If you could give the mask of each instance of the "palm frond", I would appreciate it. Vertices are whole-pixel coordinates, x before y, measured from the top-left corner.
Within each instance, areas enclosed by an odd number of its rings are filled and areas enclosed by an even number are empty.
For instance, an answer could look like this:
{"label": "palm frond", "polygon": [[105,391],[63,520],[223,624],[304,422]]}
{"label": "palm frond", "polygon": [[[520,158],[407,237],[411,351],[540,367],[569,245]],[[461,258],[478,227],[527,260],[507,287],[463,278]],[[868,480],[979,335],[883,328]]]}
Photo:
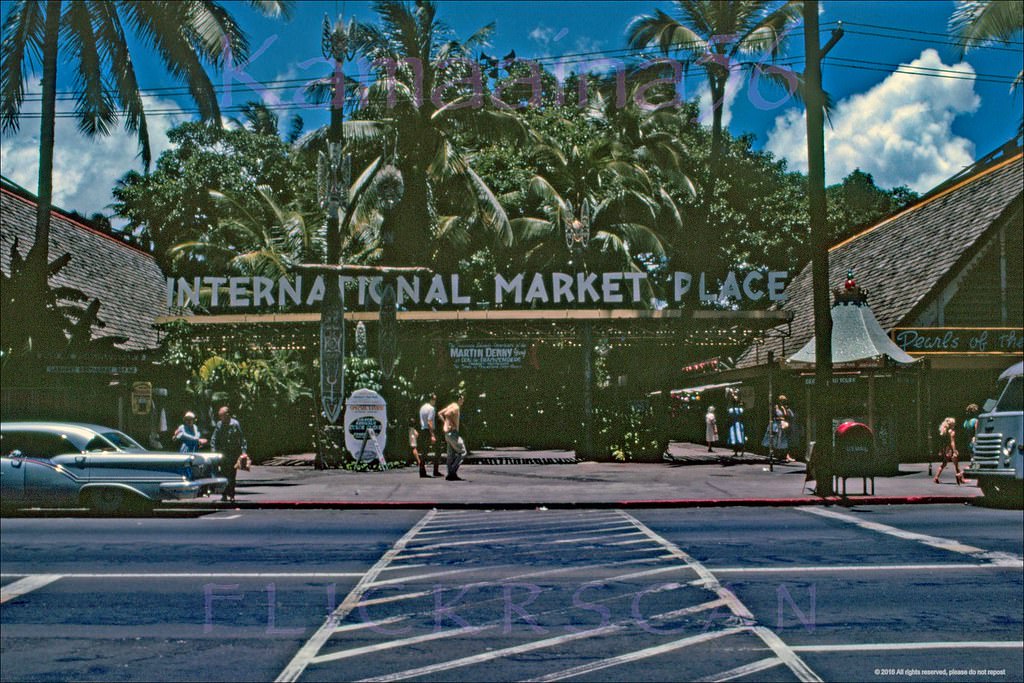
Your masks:
{"label": "palm frond", "polygon": [[41,64],[44,29],[44,14],[39,0],[18,0],[9,4],[0,35],[0,48],[2,52],[0,59],[0,130],[14,132],[19,129],[19,117],[25,94],[25,88],[34,64]]}

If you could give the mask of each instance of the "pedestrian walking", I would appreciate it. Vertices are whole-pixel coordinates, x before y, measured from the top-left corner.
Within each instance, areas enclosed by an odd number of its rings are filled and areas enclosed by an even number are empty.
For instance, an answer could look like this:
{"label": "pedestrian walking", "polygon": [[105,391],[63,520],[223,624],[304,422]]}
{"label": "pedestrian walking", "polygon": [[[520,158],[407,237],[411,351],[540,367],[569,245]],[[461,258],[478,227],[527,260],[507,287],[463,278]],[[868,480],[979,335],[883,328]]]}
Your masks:
{"label": "pedestrian walking", "polygon": [[227,406],[222,406],[218,412],[218,420],[210,440],[212,449],[222,454],[220,465],[221,475],[228,479],[228,484],[222,495],[221,501],[235,501],[237,472],[240,459],[246,469],[249,458],[247,451],[247,443],[239,422],[231,417],[231,409]]}
{"label": "pedestrian walking", "polygon": [[461,409],[465,401],[464,395],[458,394],[457,399],[436,414],[442,420],[444,437],[447,448],[447,475],[445,479],[449,481],[462,481],[457,472],[466,454],[466,446],[459,432]]}
{"label": "pedestrian walking", "polygon": [[709,407],[705,416],[706,430],[706,434],[705,435],[708,447],[708,452],[713,453],[713,446],[718,440],[718,432],[715,412],[715,408],[713,405]]}
{"label": "pedestrian walking", "polygon": [[792,463],[796,461],[790,455],[792,429],[792,424],[795,414],[789,406],[788,400],[785,395],[780,394],[773,405],[771,411],[771,417],[762,442],[763,446],[770,449],[774,453],[779,452],[784,454],[783,462]]}
{"label": "pedestrian walking", "polygon": [[424,461],[420,446],[421,439],[418,419],[410,416],[408,424],[408,438],[411,453],[418,465],[419,469],[419,477],[426,478],[430,476],[426,473]]}
{"label": "pedestrian walking", "polygon": [[441,449],[444,444],[438,441],[436,430],[436,394],[431,393],[420,407],[419,414],[419,431],[418,440],[421,457],[420,464],[420,477],[427,477],[425,460],[432,450],[434,454],[433,461],[433,477],[440,477],[439,466]]}
{"label": "pedestrian walking", "polygon": [[207,439],[201,438],[199,429],[195,423],[197,417],[193,412],[189,411],[183,415],[183,423],[177,427],[171,439],[179,443],[179,452],[185,454],[197,452],[200,447],[206,445]]}
{"label": "pedestrian walking", "polygon": [[962,447],[958,448],[960,453],[968,454],[972,459],[975,449],[978,420],[980,409],[976,403],[969,403],[965,409],[965,418],[962,424],[961,437]]}
{"label": "pedestrian walking", "polygon": [[736,389],[729,392],[731,404],[727,411],[727,415],[729,419],[728,443],[732,448],[734,457],[745,453],[745,428],[743,420],[744,410],[744,406]]}
{"label": "pedestrian walking", "polygon": [[942,422],[939,429],[940,441],[940,445],[939,456],[942,461],[938,470],[934,478],[934,483],[938,484],[941,474],[943,470],[949,462],[953,463],[955,474],[955,478],[957,485],[964,483],[964,478],[962,472],[960,471],[958,459],[959,455],[956,444],[956,420],[952,417],[947,417]]}

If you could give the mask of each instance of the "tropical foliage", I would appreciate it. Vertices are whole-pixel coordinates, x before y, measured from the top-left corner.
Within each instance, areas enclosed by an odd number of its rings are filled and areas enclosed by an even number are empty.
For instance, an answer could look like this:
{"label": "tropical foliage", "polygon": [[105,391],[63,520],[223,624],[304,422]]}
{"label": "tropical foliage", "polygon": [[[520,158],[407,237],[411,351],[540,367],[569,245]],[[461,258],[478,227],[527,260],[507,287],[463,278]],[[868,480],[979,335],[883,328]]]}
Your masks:
{"label": "tropical foliage", "polygon": [[[757,68],[758,76],[768,82],[775,82],[792,94],[798,94],[796,84],[791,81],[791,72],[762,68],[762,63],[768,59],[774,60],[783,50],[787,29],[802,17],[802,3],[798,0],[781,3],[758,0],[675,0],[675,17],[658,8],[652,15],[639,16],[627,29],[630,45],[639,48],[650,46],[657,47],[664,54],[675,53],[681,55],[687,65],[695,65],[704,71],[709,85],[712,114],[711,163],[717,165],[722,147],[723,113],[727,83],[734,69],[744,67]],[[759,55],[761,60],[752,63],[740,60]]]}
{"label": "tropical foliage", "polygon": [[[9,255],[9,273],[1,273],[0,317],[3,321],[0,351],[3,355],[3,369],[8,370],[11,363],[36,355],[58,352],[82,352],[105,351],[125,342],[128,338],[117,336],[94,336],[96,330],[106,326],[99,317],[100,303],[98,299],[92,299],[76,288],[65,286],[47,286],[41,298],[28,277],[28,267],[20,252],[18,239],[14,238]],[[48,265],[47,274],[49,278],[57,277],[72,259],[71,254],[63,254]]]}
{"label": "tropical foliage", "polygon": [[[78,2],[18,0],[9,4],[2,28],[2,57],[0,61],[0,132],[18,131],[29,78],[38,67],[42,74],[36,236],[28,257],[29,277],[37,291],[43,291],[49,243],[58,61],[74,65],[76,113],[80,131],[88,136],[107,134],[122,113],[126,129],[138,135],[142,160],[148,168],[151,158],[147,121],[131,53],[140,45],[154,49],[172,76],[187,85],[203,119],[219,122],[219,106],[204,65],[219,66],[228,53],[244,61],[248,51],[248,40],[230,12],[216,2],[193,0],[178,2]],[[264,14],[287,16],[289,3],[282,0],[252,0],[249,4]]]}

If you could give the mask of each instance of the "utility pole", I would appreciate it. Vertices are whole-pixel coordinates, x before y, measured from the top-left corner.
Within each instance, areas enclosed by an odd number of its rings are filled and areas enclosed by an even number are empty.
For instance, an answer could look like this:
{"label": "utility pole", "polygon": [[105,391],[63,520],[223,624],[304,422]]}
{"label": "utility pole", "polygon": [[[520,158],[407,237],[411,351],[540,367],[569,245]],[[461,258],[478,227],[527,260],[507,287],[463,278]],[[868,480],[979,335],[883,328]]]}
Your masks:
{"label": "utility pole", "polygon": [[805,55],[805,91],[808,161],[808,190],[810,234],[812,249],[812,279],[815,343],[815,366],[814,407],[815,447],[813,455],[816,478],[816,492],[822,496],[834,495],[832,484],[832,425],[833,411],[832,388],[832,321],[830,305],[828,237],[826,229],[825,159],[824,146],[824,111],[825,99],[822,87],[821,60],[842,36],[842,29],[837,29],[824,48],[819,48],[819,4],[817,0],[808,0],[803,3]]}

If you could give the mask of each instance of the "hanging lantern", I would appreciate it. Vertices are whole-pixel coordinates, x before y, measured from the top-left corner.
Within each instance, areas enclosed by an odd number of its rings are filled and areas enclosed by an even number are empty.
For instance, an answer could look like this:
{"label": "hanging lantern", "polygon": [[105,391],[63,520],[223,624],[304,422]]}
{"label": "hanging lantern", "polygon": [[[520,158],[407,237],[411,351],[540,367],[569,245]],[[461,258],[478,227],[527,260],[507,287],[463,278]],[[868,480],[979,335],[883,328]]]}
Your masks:
{"label": "hanging lantern", "polygon": [[580,216],[576,219],[572,204],[567,201],[567,208],[568,218],[565,225],[565,240],[568,248],[582,250],[586,249],[589,242],[591,229],[591,211],[590,202],[585,198],[581,204]]}
{"label": "hanging lantern", "polygon": [[367,335],[365,323],[363,321],[359,321],[356,327],[355,334],[355,352],[356,356],[363,358],[367,357]]}
{"label": "hanging lantern", "polygon": [[849,269],[847,273],[847,278],[844,284],[846,290],[849,291],[856,287],[856,283],[854,279],[853,270]]}

